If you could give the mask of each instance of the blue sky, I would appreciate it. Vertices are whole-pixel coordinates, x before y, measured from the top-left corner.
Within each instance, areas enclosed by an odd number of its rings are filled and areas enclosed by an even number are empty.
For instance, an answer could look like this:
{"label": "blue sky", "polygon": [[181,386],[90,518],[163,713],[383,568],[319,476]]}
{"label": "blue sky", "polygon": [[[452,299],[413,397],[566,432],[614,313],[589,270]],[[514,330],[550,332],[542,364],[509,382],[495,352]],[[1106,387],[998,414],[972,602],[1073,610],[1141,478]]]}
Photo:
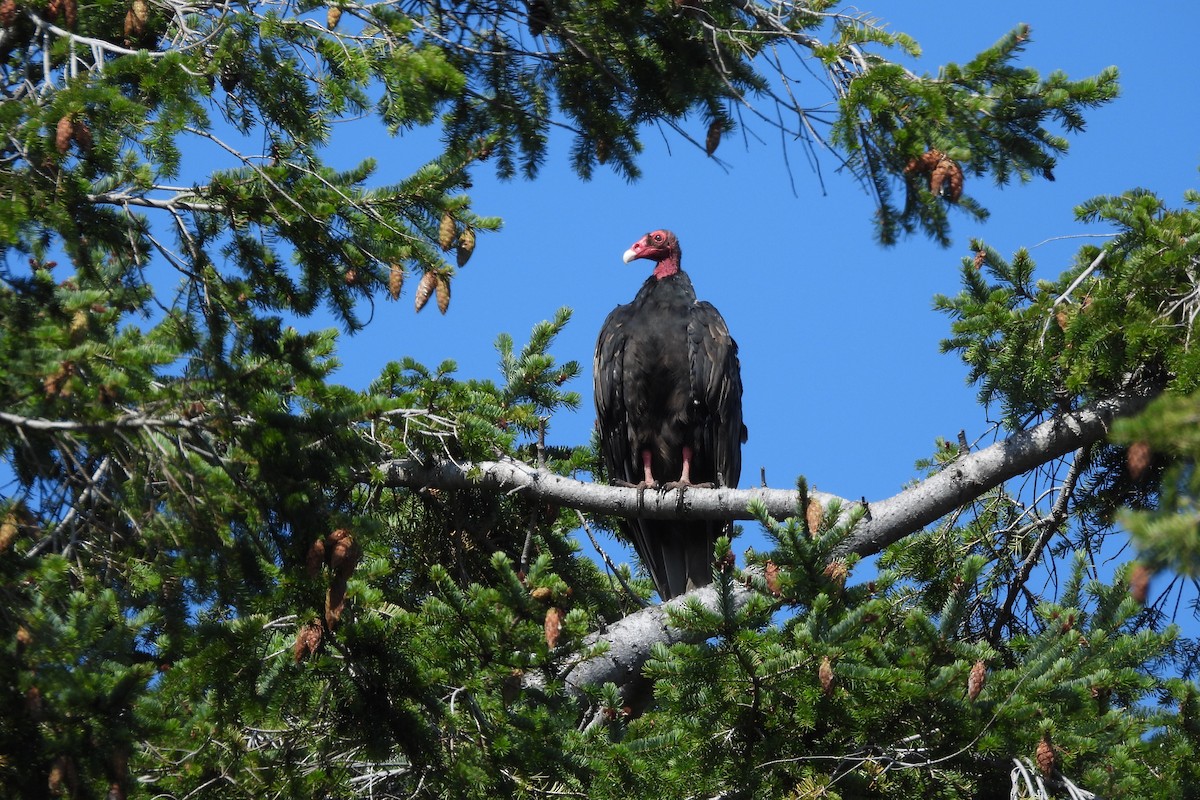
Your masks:
{"label": "blue sky", "polygon": [[[586,397],[582,410],[555,418],[550,439],[565,444],[585,442],[592,427],[590,365],[595,336],[606,313],[632,297],[649,270],[648,262],[621,263],[621,253],[647,230],[664,226],[678,233],[697,292],[720,308],[741,348],[748,442],[744,449],[742,486],[757,482],[761,467],[772,486],[788,486],[801,472],[819,489],[870,501],[892,495],[916,475],[912,462],[930,453],[936,436],[952,438],[963,428],[972,442],[989,428],[961,362],[938,351],[950,321],[930,310],[933,295],[958,291],[957,268],[971,237],[981,237],[1005,255],[1027,245],[1045,277],[1059,274],[1090,230],[1073,221],[1073,206],[1092,196],[1145,186],[1177,206],[1185,188],[1195,187],[1200,156],[1200,72],[1191,53],[1200,23],[1200,5],[1180,4],[1145,15],[1113,2],[889,2],[861,6],[917,39],[925,53],[911,68],[930,73],[947,60],[965,61],[1022,21],[1033,27],[1023,62],[1046,74],[1058,68],[1079,79],[1114,64],[1121,70],[1122,97],[1089,115],[1088,131],[1070,138],[1071,150],[1056,169],[1056,181],[998,188],[970,178],[966,189],[992,211],[983,224],[953,213],[953,245],[947,250],[919,237],[884,250],[872,239],[872,200],[847,176],[834,173],[834,159],[822,160],[823,188],[798,146],[790,147],[790,180],[777,133],[761,124],[752,137],[727,137],[718,152],[728,171],[669,133],[646,130],[641,180],[634,185],[608,173],[583,183],[568,170],[567,135],[555,137],[547,164],[536,181],[501,182],[480,171],[471,192],[476,213],[503,217],[503,231],[481,236],[473,260],[457,276],[449,314],[441,317],[433,306],[414,316],[410,281],[400,302],[380,304],[367,331],[340,341],[343,368],[334,379],[363,388],[386,362],[407,354],[431,365],[449,357],[458,361],[461,377],[498,378],[495,334],[506,330],[522,343],[532,325],[565,304],[575,316],[555,348],[557,358],[583,361],[588,373],[573,386]],[[376,155],[383,182],[399,181],[434,152],[422,136],[388,139],[381,129],[363,138],[358,124],[351,141],[337,146],[350,156]],[[699,121],[692,137],[704,139]]]}

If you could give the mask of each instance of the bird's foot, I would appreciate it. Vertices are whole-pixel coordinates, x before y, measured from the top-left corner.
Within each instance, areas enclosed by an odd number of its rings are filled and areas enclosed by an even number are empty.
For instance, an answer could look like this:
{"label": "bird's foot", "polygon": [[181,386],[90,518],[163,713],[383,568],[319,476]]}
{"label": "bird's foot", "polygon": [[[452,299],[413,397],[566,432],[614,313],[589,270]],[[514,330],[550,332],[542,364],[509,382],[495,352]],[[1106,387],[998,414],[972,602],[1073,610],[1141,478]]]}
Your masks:
{"label": "bird's foot", "polygon": [[679,480],[666,483],[662,486],[665,491],[669,491],[677,489],[698,488],[715,488],[715,484],[711,482],[694,483],[689,480]]}
{"label": "bird's foot", "polygon": [[614,485],[625,488],[635,488],[643,491],[648,490],[656,490],[664,488],[662,484],[660,484],[656,481],[643,481],[634,483],[618,479],[614,481]]}

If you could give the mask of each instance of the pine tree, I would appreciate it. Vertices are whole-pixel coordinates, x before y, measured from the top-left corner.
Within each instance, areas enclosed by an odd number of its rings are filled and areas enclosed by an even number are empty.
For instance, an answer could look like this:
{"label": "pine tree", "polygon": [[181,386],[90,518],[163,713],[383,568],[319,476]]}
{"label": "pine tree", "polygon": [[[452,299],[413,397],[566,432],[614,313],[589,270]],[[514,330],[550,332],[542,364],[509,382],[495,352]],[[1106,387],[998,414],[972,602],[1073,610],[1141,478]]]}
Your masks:
{"label": "pine tree", "polygon": [[[451,286],[501,220],[475,215],[467,191],[478,170],[536,179],[553,129],[566,128],[572,167],[583,180],[602,168],[636,180],[644,131],[656,125],[714,158],[749,108],[812,145],[828,145],[875,199],[880,242],[919,232],[945,242],[953,215],[984,216],[970,182],[1048,179],[1088,110],[1116,96],[1115,70],[1079,81],[1018,66],[1030,30],[1019,27],[970,61],[921,77],[897,63],[917,43],[868,16],[823,3],[487,1],[301,6],[5,0],[0,6],[0,440],[6,488],[0,503],[0,784],[9,795],[87,797],[1006,796],[1013,781],[1065,795],[1073,783],[1105,797],[1186,796],[1197,786],[1195,644],[1181,639],[1143,580],[1160,567],[1194,575],[1195,486],[1197,367],[1193,349],[1197,214],[1141,192],[1085,202],[1079,216],[1110,221],[1122,233],[1102,250],[1087,246],[1059,281],[1035,282],[1027,251],[1006,259],[980,241],[963,266],[963,292],[937,302],[954,320],[946,347],[967,363],[985,401],[1002,405],[1014,462],[940,442],[918,490],[942,485],[953,472],[979,477],[975,492],[938,505],[916,491],[864,506],[799,487],[711,507],[763,527],[773,546],[737,571],[728,541],[720,542],[713,588],[649,609],[650,581],[625,565],[604,567],[581,555],[577,531],[614,527],[604,512],[678,513],[629,491],[580,480],[599,473],[593,446],[554,439],[555,414],[579,406],[580,365],[553,352],[569,310],[534,327],[525,343],[498,335],[499,382],[402,357],[361,390],[336,384],[338,334],[302,327],[322,307],[351,334],[365,326],[371,302],[405,297],[453,314]],[[403,180],[381,186],[374,158],[334,170],[335,124],[367,115],[395,134],[435,127],[444,150]],[[1088,567],[1118,512],[1144,543],[1143,561],[1106,586]],[[793,97],[765,48],[814,74],[813,97]],[[1057,487],[1056,501],[1030,503],[1006,480],[1033,473]],[[1050,565],[1062,579],[1054,597],[1030,589],[1032,571]],[[1109,443],[1106,425],[1162,397]],[[856,578],[858,558],[882,551],[879,576]]]}

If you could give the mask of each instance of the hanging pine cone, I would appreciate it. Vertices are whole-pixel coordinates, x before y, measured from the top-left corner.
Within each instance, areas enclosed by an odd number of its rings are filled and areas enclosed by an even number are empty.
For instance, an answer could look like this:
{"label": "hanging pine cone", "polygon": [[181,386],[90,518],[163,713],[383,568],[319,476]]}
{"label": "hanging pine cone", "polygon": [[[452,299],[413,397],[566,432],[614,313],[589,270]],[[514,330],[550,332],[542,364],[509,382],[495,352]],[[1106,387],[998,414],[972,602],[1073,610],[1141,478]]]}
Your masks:
{"label": "hanging pine cone", "polygon": [[353,572],[361,556],[361,551],[348,530],[344,529],[337,529],[330,534],[326,541],[326,549],[330,568],[336,578],[348,579]]}
{"label": "hanging pine cone", "polygon": [[456,225],[453,217],[449,212],[445,212],[442,217],[439,225],[438,236],[439,245],[443,251],[448,251],[455,241],[456,235]]}
{"label": "hanging pine cone", "polygon": [[817,500],[810,498],[806,511],[806,522],[811,536],[815,538],[819,532],[823,523],[823,509],[821,505]]}
{"label": "hanging pine cone", "polygon": [[450,303],[451,295],[449,278],[445,275],[439,274],[436,277],[436,287],[437,305],[440,312],[444,315],[447,311]]}
{"label": "hanging pine cone", "polygon": [[318,537],[310,546],[306,555],[306,572],[310,578],[316,578],[322,567],[326,562],[326,543],[324,537]]}
{"label": "hanging pine cone", "polygon": [[64,115],[58,122],[56,126],[55,144],[56,148],[60,154],[65,154],[70,147],[74,130],[74,122],[71,115]]}
{"label": "hanging pine cone", "polygon": [[460,267],[465,266],[472,256],[476,243],[476,237],[474,231],[470,228],[465,228],[459,236],[456,255],[457,259],[457,265]]}
{"label": "hanging pine cone", "polygon": [[1044,733],[1037,747],[1036,754],[1036,762],[1040,770],[1045,777],[1051,777],[1055,770],[1057,763],[1057,751],[1052,743],[1048,733]]}
{"label": "hanging pine cone", "polygon": [[829,656],[824,656],[819,667],[818,675],[823,694],[828,697],[832,692],[834,680],[834,674]]}
{"label": "hanging pine cone", "polygon": [[942,197],[951,203],[955,203],[961,198],[963,187],[963,173],[961,167],[951,159],[943,157],[934,168],[930,177],[930,190],[934,195]]}
{"label": "hanging pine cone", "polygon": [[987,672],[984,660],[977,660],[969,673],[967,695],[969,700],[974,701],[977,699],[985,685]]}
{"label": "hanging pine cone", "polygon": [[840,588],[844,586],[845,580],[848,574],[848,569],[844,561],[840,560],[834,560],[824,567],[823,573],[829,580]]}
{"label": "hanging pine cone", "polygon": [[327,11],[327,29],[331,31],[335,29],[337,26],[343,13],[341,8],[336,6],[330,6]]}
{"label": "hanging pine cone", "polygon": [[126,44],[131,47],[148,45],[146,40],[150,15],[150,9],[147,0],[132,0],[125,16],[123,30]]}
{"label": "hanging pine cone", "polygon": [[944,158],[944,154],[940,151],[936,149],[931,149],[920,156],[909,161],[904,170],[904,174],[930,174],[941,160]]}
{"label": "hanging pine cone", "polygon": [[609,155],[609,145],[607,139],[601,138],[596,140],[595,147],[595,152],[598,163],[603,165],[607,162]]}
{"label": "hanging pine cone", "polygon": [[1139,562],[1134,564],[1129,577],[1129,589],[1131,597],[1141,605],[1145,605],[1148,594],[1149,585],[1152,574],[1149,568]]}
{"label": "hanging pine cone", "polygon": [[345,598],[347,587],[347,580],[340,578],[335,578],[331,583],[327,591],[325,616],[326,626],[332,631],[340,620],[345,607]]}
{"label": "hanging pine cone", "polygon": [[5,552],[17,537],[20,531],[20,527],[17,516],[10,510],[0,523],[0,553]]}
{"label": "hanging pine cone", "polygon": [[392,263],[389,268],[388,290],[390,298],[394,301],[398,299],[401,293],[405,274],[403,267],[401,265]]}
{"label": "hanging pine cone", "polygon": [[765,565],[764,571],[765,581],[768,589],[774,597],[778,598],[782,594],[780,585],[779,572],[779,568],[773,561],[768,560]]}
{"label": "hanging pine cone", "polygon": [[310,655],[316,653],[323,638],[323,631],[318,620],[314,619],[299,628],[294,645],[293,652],[295,663],[299,663]]}
{"label": "hanging pine cone", "polygon": [[415,311],[419,312],[423,309],[432,295],[438,282],[438,277],[433,271],[426,271],[423,276],[417,287],[414,298]]}
{"label": "hanging pine cone", "polygon": [[0,27],[8,28],[12,26],[16,18],[18,7],[15,0],[0,0]]}
{"label": "hanging pine cone", "polygon": [[74,30],[76,26],[78,15],[78,9],[76,0],[62,0],[61,6],[66,26],[68,30]]}
{"label": "hanging pine cone", "polygon": [[237,67],[230,63],[221,66],[219,74],[219,79],[222,87],[227,93],[231,93],[237,86],[241,78],[240,72]]}
{"label": "hanging pine cone", "polygon": [[711,157],[718,147],[720,143],[724,129],[724,125],[722,121],[718,120],[714,120],[710,125],[707,131],[705,144],[706,154]]}
{"label": "hanging pine cone", "polygon": [[1150,445],[1144,441],[1136,441],[1129,446],[1127,453],[1127,467],[1130,478],[1136,482],[1140,482],[1149,468],[1152,460],[1152,451]]}
{"label": "hanging pine cone", "polygon": [[83,153],[90,153],[93,145],[93,135],[88,125],[81,119],[74,119],[72,127],[72,138],[76,144]]}
{"label": "hanging pine cone", "polygon": [[553,650],[561,634],[563,613],[558,607],[551,607],[546,612],[544,624],[544,630],[547,646]]}
{"label": "hanging pine cone", "polygon": [[529,31],[532,36],[536,37],[541,35],[551,20],[551,12],[548,0],[533,0],[529,4],[528,18],[527,22]]}

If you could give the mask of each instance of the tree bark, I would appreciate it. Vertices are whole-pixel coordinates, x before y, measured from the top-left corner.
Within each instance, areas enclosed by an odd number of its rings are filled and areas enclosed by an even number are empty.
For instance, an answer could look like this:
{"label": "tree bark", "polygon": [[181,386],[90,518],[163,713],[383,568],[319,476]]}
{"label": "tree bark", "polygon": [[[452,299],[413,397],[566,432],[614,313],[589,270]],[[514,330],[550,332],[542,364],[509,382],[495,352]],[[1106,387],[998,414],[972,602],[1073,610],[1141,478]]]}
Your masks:
{"label": "tree bark", "polygon": [[[870,556],[933,522],[1007,480],[1105,437],[1114,418],[1136,414],[1163,390],[1161,384],[1146,384],[1103,398],[1074,411],[1063,412],[1038,425],[978,451],[961,456],[938,473],[889,498],[867,503],[868,512],[834,552],[834,558],[851,554]],[[691,489],[660,492],[585,483],[512,461],[459,465],[449,462],[423,464],[408,459],[381,464],[387,486],[458,488],[487,485],[499,491],[522,491],[537,499],[585,511],[625,517],[732,519],[752,519],[747,507],[752,500],[762,501],[773,518],[782,519],[797,513],[797,490],[767,489]],[[665,605],[640,610],[588,638],[590,643],[607,642],[609,652],[573,666],[566,676],[569,691],[582,699],[582,687],[614,682],[636,713],[649,700],[649,689],[639,675],[653,644],[688,641],[688,634],[670,626]],[[670,601],[676,605],[694,598],[712,608],[717,602],[715,589],[706,586]],[[812,491],[809,497],[825,506],[836,496]],[[743,603],[750,597],[751,587],[738,587],[735,603]],[[857,504],[842,500],[847,508]]]}
{"label": "tree bark", "polygon": [[[1115,417],[1135,414],[1163,389],[1158,384],[1137,386],[1071,411],[1057,414],[1047,421],[973,453],[965,454],[936,474],[891,497],[866,503],[868,512],[834,554],[868,556],[931,523],[1000,484],[1035,467],[1102,439]],[[405,459],[381,463],[385,487],[488,488],[505,492],[521,492],[534,499],[597,514],[654,519],[753,519],[749,506],[752,501],[762,502],[771,518],[783,519],[796,514],[799,500],[797,490],[761,488],[676,489],[660,491],[602,485],[568,478],[512,460],[459,464],[449,461],[427,462]],[[848,508],[859,504],[825,492],[809,491],[809,497],[826,507],[834,500]]]}

